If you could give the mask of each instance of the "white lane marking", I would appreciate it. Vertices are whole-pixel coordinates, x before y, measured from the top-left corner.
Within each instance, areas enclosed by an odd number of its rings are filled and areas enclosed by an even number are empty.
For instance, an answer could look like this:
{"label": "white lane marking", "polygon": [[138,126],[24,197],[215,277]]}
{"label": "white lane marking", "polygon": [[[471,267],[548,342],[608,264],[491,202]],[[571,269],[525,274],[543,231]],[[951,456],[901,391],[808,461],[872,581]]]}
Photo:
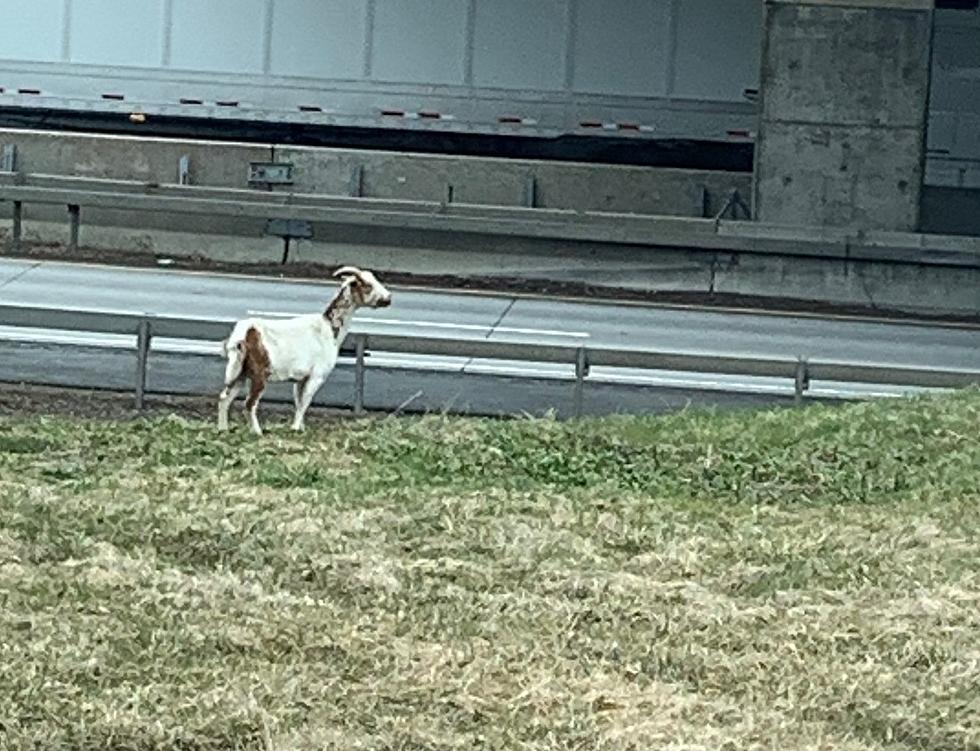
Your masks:
{"label": "white lane marking", "polygon": [[489,331],[496,333],[511,333],[576,338],[590,338],[590,334],[583,332],[548,330],[543,329],[521,328],[467,324],[456,324],[422,321],[385,320],[362,317],[358,321],[380,325],[413,326],[454,329]]}
{"label": "white lane marking", "polygon": [[[577,338],[591,338],[589,333],[525,328],[495,327],[487,325],[465,324],[458,324],[417,320],[409,321],[398,319],[379,319],[367,317],[358,317],[355,322],[391,326],[409,326],[425,328],[436,328],[501,333],[508,333]],[[246,315],[289,318],[304,313],[288,313],[272,311],[264,311],[248,310]]]}

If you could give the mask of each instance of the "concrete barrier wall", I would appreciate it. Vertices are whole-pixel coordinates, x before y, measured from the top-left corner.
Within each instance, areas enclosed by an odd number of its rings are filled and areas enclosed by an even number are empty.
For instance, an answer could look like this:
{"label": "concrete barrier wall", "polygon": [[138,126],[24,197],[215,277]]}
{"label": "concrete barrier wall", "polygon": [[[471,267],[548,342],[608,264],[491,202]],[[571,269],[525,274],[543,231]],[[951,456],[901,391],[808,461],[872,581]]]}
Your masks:
{"label": "concrete barrier wall", "polygon": [[[192,215],[175,216],[161,213],[85,208],[81,214],[80,243],[86,247],[110,250],[132,250],[156,255],[214,257],[218,260],[250,262],[266,262],[281,255],[282,242],[279,238],[264,235],[265,221],[259,219]],[[23,236],[28,243],[65,244],[69,236],[69,220],[67,208],[53,205],[26,204],[23,209]],[[0,238],[10,226],[9,214],[5,211],[0,226]]]}
{"label": "concrete barrier wall", "polygon": [[294,164],[294,185],[278,190],[331,195],[359,195],[378,198],[447,201],[452,188],[452,202],[508,206],[526,206],[530,180],[534,180],[537,207],[683,216],[713,215],[723,206],[731,189],[738,189],[747,201],[751,190],[751,175],[737,173],[416,154],[328,148],[267,146],[234,143],[12,130],[0,130],[0,144],[14,144],[17,149],[17,168],[23,172],[170,183],[177,182],[180,157],[188,156],[190,183],[200,186],[246,188],[249,161],[278,161]]}
{"label": "concrete barrier wall", "polygon": [[14,144],[17,150],[17,169],[22,172],[167,183],[177,183],[179,160],[186,154],[189,158],[191,183],[219,187],[246,187],[247,169],[249,161],[268,161],[271,157],[271,147],[242,144],[161,139],[145,139],[100,135],[52,133],[32,131],[0,130],[0,144]]}
{"label": "concrete barrier wall", "polygon": [[745,202],[750,203],[751,176],[733,173],[666,169],[650,170],[622,167],[597,172],[589,165],[568,165],[557,169],[551,164],[543,166],[540,172],[538,193],[540,206],[551,208],[570,208],[589,211],[603,211],[680,216],[713,216],[722,209],[731,191],[737,189]]}
{"label": "concrete barrier wall", "polygon": [[496,160],[353,150],[279,147],[275,149],[277,160],[295,164],[296,192],[323,193],[334,195],[350,195],[358,193],[352,187],[356,173],[360,169],[360,195],[366,197],[413,200],[447,201],[449,186],[452,186],[454,202],[510,206],[521,206],[524,184],[532,168],[528,162],[513,163],[507,160]]}
{"label": "concrete barrier wall", "polygon": [[737,189],[747,202],[751,192],[751,176],[739,173],[562,163],[542,161],[472,158],[330,149],[276,147],[276,159],[294,164],[296,175],[295,191],[348,196],[360,170],[361,195],[366,197],[445,201],[451,193],[453,202],[509,206],[524,206],[532,189],[535,207],[699,217],[716,213],[723,207],[731,190]]}

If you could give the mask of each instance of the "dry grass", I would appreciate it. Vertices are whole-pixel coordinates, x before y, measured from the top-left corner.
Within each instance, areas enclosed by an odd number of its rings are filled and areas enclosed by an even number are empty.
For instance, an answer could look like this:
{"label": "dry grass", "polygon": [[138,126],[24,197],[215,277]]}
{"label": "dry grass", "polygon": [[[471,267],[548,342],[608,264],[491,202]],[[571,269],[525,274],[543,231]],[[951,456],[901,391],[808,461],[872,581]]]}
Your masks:
{"label": "dry grass", "polygon": [[980,749],[980,392],[950,397],[790,411],[571,422],[422,418],[333,424],[296,438],[277,425],[259,442],[240,431],[219,439],[208,424],[173,417],[123,423],[73,418],[0,418],[0,749],[773,749]]}

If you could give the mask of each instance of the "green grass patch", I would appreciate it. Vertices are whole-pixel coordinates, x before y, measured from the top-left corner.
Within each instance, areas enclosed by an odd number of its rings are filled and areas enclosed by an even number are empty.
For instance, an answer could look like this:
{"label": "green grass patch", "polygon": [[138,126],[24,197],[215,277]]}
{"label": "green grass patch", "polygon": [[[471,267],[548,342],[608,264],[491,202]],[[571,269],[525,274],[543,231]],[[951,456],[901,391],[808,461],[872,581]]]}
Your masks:
{"label": "green grass patch", "polygon": [[273,423],[263,439],[176,417],[119,423],[53,418],[0,420],[0,749],[647,749],[980,749],[980,391],[945,396],[804,409],[559,422],[431,417],[371,420],[316,426],[300,437]]}

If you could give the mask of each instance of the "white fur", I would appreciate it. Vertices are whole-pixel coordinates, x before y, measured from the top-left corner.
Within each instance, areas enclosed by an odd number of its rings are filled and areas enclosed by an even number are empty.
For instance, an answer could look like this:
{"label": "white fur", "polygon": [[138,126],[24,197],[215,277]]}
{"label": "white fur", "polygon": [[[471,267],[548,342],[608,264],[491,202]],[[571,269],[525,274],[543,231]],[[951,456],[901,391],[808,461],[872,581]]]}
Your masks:
{"label": "white fur", "polygon": [[[246,336],[250,329],[254,329],[269,358],[268,382],[294,381],[294,400],[296,409],[292,427],[298,431],[303,430],[305,414],[316,393],[335,367],[341,346],[349,329],[354,311],[360,306],[381,307],[391,304],[391,293],[369,272],[350,267],[344,267],[334,274],[344,280],[334,300],[348,295],[351,304],[337,323],[340,328],[335,336],[333,323],[322,313],[307,314],[288,319],[250,318],[238,321],[224,346],[226,358],[225,387],[219,397],[218,428],[226,431],[228,427],[228,411],[241,386]],[[249,418],[252,431],[258,435],[262,433],[257,417],[257,407],[261,391],[249,409]]]}

